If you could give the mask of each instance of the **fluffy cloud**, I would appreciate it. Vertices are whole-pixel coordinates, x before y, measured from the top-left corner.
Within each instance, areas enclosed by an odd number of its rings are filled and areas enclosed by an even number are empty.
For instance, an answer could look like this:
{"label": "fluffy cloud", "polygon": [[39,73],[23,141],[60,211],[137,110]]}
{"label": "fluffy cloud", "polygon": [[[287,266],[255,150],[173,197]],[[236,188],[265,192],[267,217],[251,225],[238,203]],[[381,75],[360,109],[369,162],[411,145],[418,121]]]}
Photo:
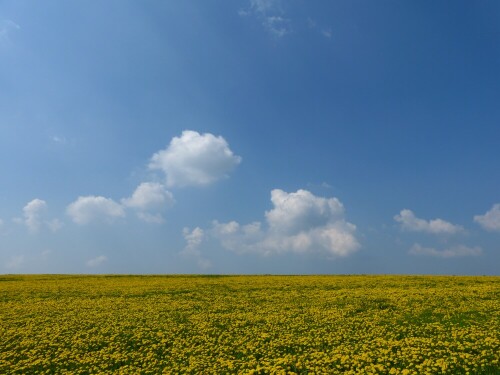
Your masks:
{"label": "fluffy cloud", "polygon": [[317,197],[310,192],[306,190],[301,189],[294,193],[288,193],[279,189],[275,189],[271,191],[271,201],[274,207],[273,209],[265,213],[266,218],[271,230],[288,233],[292,233],[322,226],[341,217],[344,211],[343,206],[337,198],[329,198]]}
{"label": "fluffy cloud", "polygon": [[82,225],[87,224],[93,221],[98,220],[110,221],[116,218],[123,217],[125,216],[125,212],[122,206],[111,199],[100,196],[80,196],[77,200],[69,205],[66,210],[67,213],[75,223]]}
{"label": "fluffy cloud", "polygon": [[183,235],[186,242],[186,247],[179,253],[186,257],[195,259],[197,263],[200,268],[205,269],[211,267],[211,262],[203,257],[199,248],[200,245],[204,239],[205,235],[203,229],[197,227],[190,231],[188,227],[183,229]]}
{"label": "fluffy cloud", "polygon": [[165,205],[169,205],[173,203],[173,197],[172,193],[165,189],[163,185],[159,183],[149,182],[141,183],[136,189],[130,198],[122,199],[123,206],[139,209],[141,210],[156,209]]}
{"label": "fluffy cloud", "polygon": [[419,244],[414,244],[410,250],[409,249],[409,254],[413,255],[434,256],[432,257],[449,258],[469,256],[478,256],[482,254],[482,249],[479,247],[469,247],[462,245],[455,246],[447,249],[442,250],[438,250],[431,248],[424,247]]}
{"label": "fluffy cloud", "polygon": [[86,264],[89,267],[96,267],[101,265],[107,261],[108,259],[106,256],[102,255],[87,261]]}
{"label": "fluffy cloud", "polygon": [[306,190],[299,190],[294,193],[288,193],[276,188],[271,193],[271,201],[274,207],[265,213],[267,227],[262,228],[262,223],[256,222],[245,225],[241,225],[235,221],[224,223],[214,221],[211,233],[220,241],[224,248],[238,252],[255,252],[267,255],[290,252],[301,253],[308,253],[319,252],[331,257],[346,256],[357,250],[360,246],[355,236],[356,227],[352,224],[345,221],[343,217],[343,206],[337,198],[328,198],[318,197]]}
{"label": "fluffy cloud", "polygon": [[424,232],[434,234],[455,234],[463,231],[463,227],[448,222],[441,219],[435,219],[428,221],[418,218],[414,214],[411,210],[405,209],[398,214],[394,216],[394,220],[400,223],[403,229],[418,232]]}
{"label": "fluffy cloud", "polygon": [[217,137],[209,133],[201,134],[195,131],[185,130],[180,137],[174,137],[167,148],[156,153],[152,157],[148,168],[161,170],[166,174],[167,186],[197,186],[210,184],[224,177],[241,162],[241,157],[234,155],[225,139],[220,136]]}
{"label": "fluffy cloud", "polygon": [[42,217],[44,212],[46,211],[47,205],[45,201],[37,198],[38,199],[34,199],[25,205],[23,209],[24,219],[24,223],[28,228],[31,233],[38,232],[43,222]]}
{"label": "fluffy cloud", "polygon": [[500,204],[494,204],[490,210],[483,215],[478,215],[474,216],[474,221],[481,225],[485,229],[491,231],[500,231]]}
{"label": "fluffy cloud", "polygon": [[151,223],[162,223],[164,220],[160,212],[164,210],[167,207],[172,205],[174,201],[172,193],[166,190],[165,186],[159,183],[150,182],[140,183],[130,198],[122,199],[122,204],[126,207],[134,208],[138,211],[137,215],[142,220]]}

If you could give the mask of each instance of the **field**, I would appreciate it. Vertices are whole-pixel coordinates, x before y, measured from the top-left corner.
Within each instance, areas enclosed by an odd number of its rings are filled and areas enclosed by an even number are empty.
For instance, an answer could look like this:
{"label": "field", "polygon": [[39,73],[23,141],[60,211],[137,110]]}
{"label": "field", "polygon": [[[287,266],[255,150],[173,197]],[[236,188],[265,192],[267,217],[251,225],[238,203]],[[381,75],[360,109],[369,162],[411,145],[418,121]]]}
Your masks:
{"label": "field", "polygon": [[500,374],[500,277],[359,276],[43,276],[0,276],[0,374],[62,373],[81,374],[112,373],[133,374],[183,373],[200,374],[320,374]]}

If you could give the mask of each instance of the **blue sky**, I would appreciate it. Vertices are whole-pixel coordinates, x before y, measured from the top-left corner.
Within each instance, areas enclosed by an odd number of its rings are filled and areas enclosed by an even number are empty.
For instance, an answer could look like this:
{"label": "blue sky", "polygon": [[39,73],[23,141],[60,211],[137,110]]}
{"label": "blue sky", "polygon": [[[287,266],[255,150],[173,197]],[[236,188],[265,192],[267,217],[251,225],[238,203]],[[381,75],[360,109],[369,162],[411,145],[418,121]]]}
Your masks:
{"label": "blue sky", "polygon": [[500,274],[500,105],[500,4],[496,1],[467,2],[323,1],[316,2],[267,0],[215,1],[159,1],[139,2],[122,0],[102,2],[77,1],[67,2],[1,1],[0,9],[0,273],[327,273]]}

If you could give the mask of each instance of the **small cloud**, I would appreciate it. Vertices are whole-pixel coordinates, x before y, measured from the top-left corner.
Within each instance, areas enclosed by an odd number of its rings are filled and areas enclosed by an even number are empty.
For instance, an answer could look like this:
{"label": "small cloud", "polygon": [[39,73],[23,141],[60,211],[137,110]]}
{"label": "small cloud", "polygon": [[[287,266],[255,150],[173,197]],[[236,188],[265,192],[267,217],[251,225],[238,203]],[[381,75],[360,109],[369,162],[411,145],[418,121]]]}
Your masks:
{"label": "small cloud", "polygon": [[183,230],[183,235],[186,242],[186,246],[180,253],[182,256],[195,259],[198,265],[202,269],[206,269],[211,267],[211,262],[203,257],[201,252],[199,249],[200,244],[202,243],[205,237],[205,233],[201,228],[197,227],[191,231],[186,226]]}
{"label": "small cloud", "polygon": [[306,21],[307,22],[307,26],[312,29],[317,27],[317,22],[311,18],[309,16]]}
{"label": "small cloud", "polygon": [[23,209],[24,215],[24,223],[28,228],[31,233],[35,233],[39,231],[42,223],[42,214],[46,211],[47,205],[45,201],[37,198],[27,203]]}
{"label": "small cloud", "polygon": [[322,35],[326,37],[327,38],[331,38],[332,36],[332,30],[330,28],[326,28],[321,31]]}
{"label": "small cloud", "polygon": [[18,268],[25,263],[25,256],[23,255],[16,255],[18,256],[13,256],[7,261],[6,266],[7,269],[16,269]]}
{"label": "small cloud", "polygon": [[280,1],[276,0],[250,0],[248,9],[242,9],[238,11],[238,14],[243,17],[254,15],[262,24],[265,29],[267,29],[270,34],[277,38],[283,37],[291,32],[291,21],[285,17]]}
{"label": "small cloud", "polygon": [[195,131],[185,130],[180,137],[174,137],[171,141],[167,148],[156,153],[152,157],[149,166],[150,169],[163,171],[166,176],[166,183],[168,187],[177,186],[202,186],[211,184],[218,180],[227,177],[229,173],[241,162],[241,157],[234,155],[225,139],[221,136],[215,136],[209,133],[201,134]]}
{"label": "small cloud", "polygon": [[11,20],[5,19],[1,20],[0,21],[0,42],[10,42],[9,35],[13,32],[20,29],[20,27],[18,24]]}
{"label": "small cloud", "polygon": [[420,232],[424,232],[434,234],[456,234],[464,231],[464,227],[450,223],[441,219],[435,219],[428,221],[418,218],[414,214],[411,210],[405,209],[398,214],[394,216],[394,220],[400,223],[403,229],[411,231]]}
{"label": "small cloud", "polygon": [[100,196],[79,196],[77,200],[68,205],[66,211],[67,213],[76,224],[82,225],[87,224],[93,221],[103,221],[110,222],[114,219],[126,216],[122,206],[111,199]]}
{"label": "small cloud", "polygon": [[122,203],[124,206],[142,210],[155,209],[166,205],[170,205],[174,202],[172,193],[165,189],[165,188],[162,184],[153,182],[146,182],[140,184],[136,189],[130,198],[122,199]]}
{"label": "small cloud", "polygon": [[250,4],[251,8],[260,13],[264,13],[274,9],[278,6],[279,2],[279,0],[250,0]]}
{"label": "small cloud", "polygon": [[478,256],[482,254],[482,249],[479,247],[468,247],[464,245],[460,245],[456,246],[446,249],[442,250],[438,250],[433,248],[424,247],[419,244],[414,244],[410,250],[409,249],[409,254],[419,256],[428,256],[444,258],[450,258],[472,256]]}
{"label": "small cloud", "polygon": [[50,139],[54,142],[60,144],[67,144],[67,139],[65,137],[53,135]]}
{"label": "small cloud", "polygon": [[490,210],[483,215],[478,215],[474,216],[474,221],[478,223],[480,226],[489,231],[500,231],[500,204],[494,204]]}
{"label": "small cloud", "polygon": [[252,14],[250,11],[246,11],[246,10],[241,9],[238,11],[238,15],[242,17],[244,17],[248,16]]}
{"label": "small cloud", "polygon": [[132,208],[138,211],[137,216],[143,221],[151,223],[162,223],[164,220],[160,212],[173,205],[174,201],[173,195],[170,191],[166,190],[165,186],[159,183],[150,182],[140,183],[130,198],[121,199],[123,206]]}
{"label": "small cloud", "polygon": [[106,256],[102,255],[98,256],[98,257],[88,260],[85,264],[89,267],[97,267],[101,265],[107,261],[108,259]]}
{"label": "small cloud", "polygon": [[274,37],[280,38],[290,33],[291,31],[290,25],[290,21],[280,16],[270,16],[266,17],[263,24],[269,31]]}

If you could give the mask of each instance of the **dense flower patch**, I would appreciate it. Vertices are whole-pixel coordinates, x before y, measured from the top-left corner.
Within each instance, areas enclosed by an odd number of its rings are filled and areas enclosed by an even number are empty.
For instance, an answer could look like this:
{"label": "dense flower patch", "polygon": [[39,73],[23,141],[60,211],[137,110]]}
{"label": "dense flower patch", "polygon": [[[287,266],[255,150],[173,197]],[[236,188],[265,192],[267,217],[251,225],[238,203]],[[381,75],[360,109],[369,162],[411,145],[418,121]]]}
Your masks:
{"label": "dense flower patch", "polygon": [[95,374],[99,373],[148,374],[168,373],[213,374],[243,373],[248,374],[495,374],[500,373],[500,277],[336,276],[230,276],[218,277],[188,276],[0,276],[0,373],[11,374]]}

